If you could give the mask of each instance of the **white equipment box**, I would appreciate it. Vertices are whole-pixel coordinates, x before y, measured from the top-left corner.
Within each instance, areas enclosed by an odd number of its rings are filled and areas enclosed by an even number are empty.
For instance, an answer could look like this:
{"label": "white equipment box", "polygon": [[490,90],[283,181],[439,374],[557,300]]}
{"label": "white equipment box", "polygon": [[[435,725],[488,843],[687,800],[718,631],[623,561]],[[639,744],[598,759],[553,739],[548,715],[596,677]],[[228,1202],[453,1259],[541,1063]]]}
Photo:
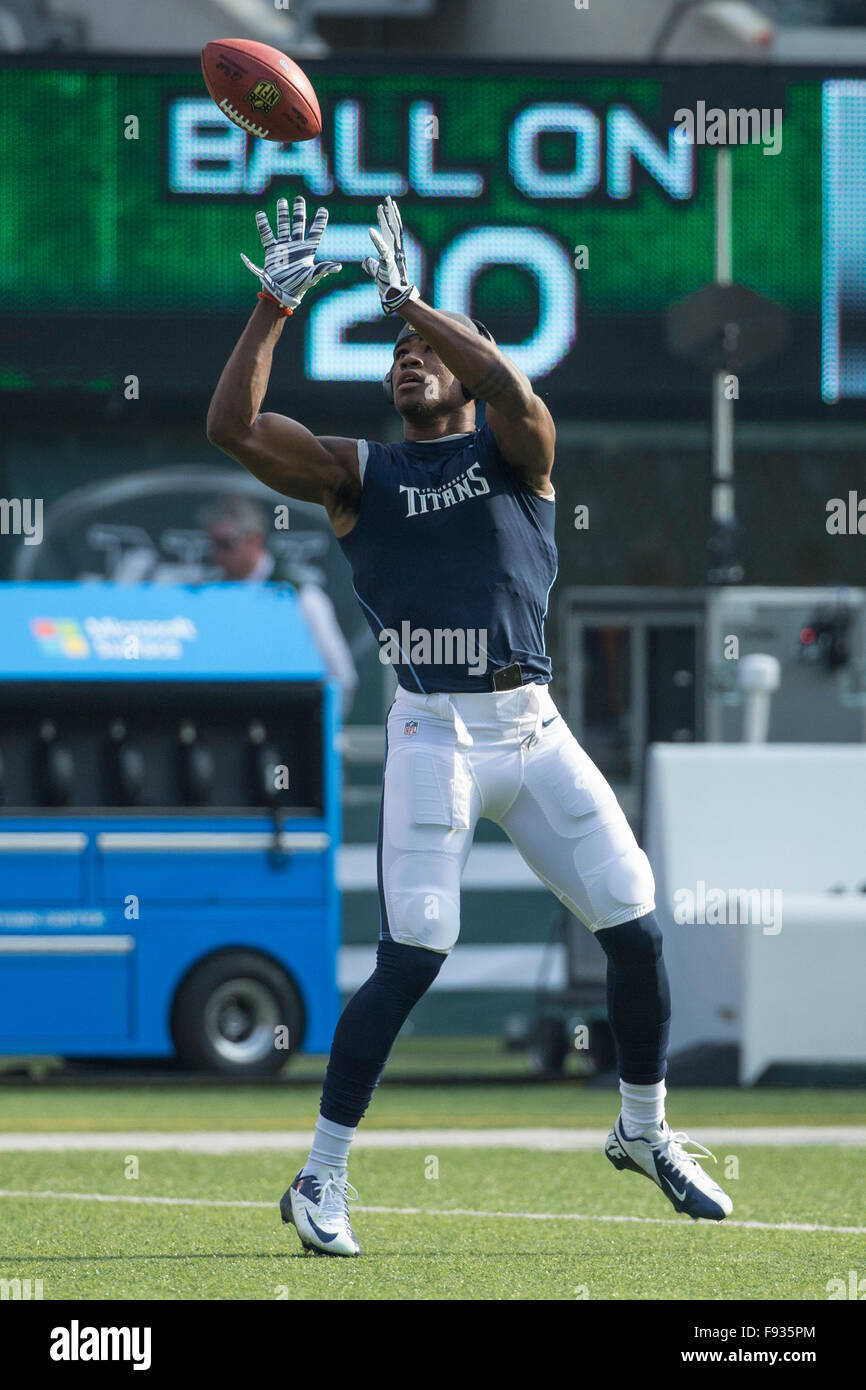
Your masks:
{"label": "white equipment box", "polygon": [[671,1054],[709,1043],[739,1043],[741,1084],[754,1084],[772,1063],[866,1064],[866,1009],[862,998],[866,973],[866,747],[852,744],[709,744],[689,746],[657,744],[649,748],[645,842],[657,881],[657,915],[663,932],[673,1000]]}

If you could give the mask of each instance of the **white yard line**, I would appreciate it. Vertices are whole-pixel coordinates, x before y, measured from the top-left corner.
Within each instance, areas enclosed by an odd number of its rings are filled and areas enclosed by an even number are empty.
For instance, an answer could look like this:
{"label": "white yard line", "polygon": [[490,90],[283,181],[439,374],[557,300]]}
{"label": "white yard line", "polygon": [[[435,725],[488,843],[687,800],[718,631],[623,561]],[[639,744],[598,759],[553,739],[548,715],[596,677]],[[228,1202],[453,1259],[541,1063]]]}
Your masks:
{"label": "white yard line", "polygon": [[[165,1151],[210,1154],[307,1151],[312,1128],[292,1131],[226,1131],[10,1132],[0,1134],[0,1152],[115,1151]],[[556,1152],[590,1151],[603,1147],[609,1129],[525,1127],[477,1129],[462,1128],[361,1130],[353,1144],[359,1149],[509,1148]],[[823,1146],[866,1147],[866,1125],[814,1126],[696,1127],[695,1138],[708,1146],[746,1147],[759,1145],[772,1147]]]}
{"label": "white yard line", "polygon": [[[687,1218],[650,1218],[638,1216],[576,1213],[512,1212],[471,1209],[427,1209],[416,1207],[359,1206],[352,1209],[359,1214],[367,1214],[451,1218],[471,1218],[563,1222],[585,1222],[647,1224],[686,1227],[692,1225]],[[261,1209],[277,1212],[277,1201],[261,1201],[59,1192],[0,1189],[0,1198],[41,1199],[104,1203],[218,1208]],[[742,1221],[727,1219],[721,1223],[694,1223],[732,1228],[777,1231],[866,1235],[866,1226],[836,1226],[813,1223]]]}

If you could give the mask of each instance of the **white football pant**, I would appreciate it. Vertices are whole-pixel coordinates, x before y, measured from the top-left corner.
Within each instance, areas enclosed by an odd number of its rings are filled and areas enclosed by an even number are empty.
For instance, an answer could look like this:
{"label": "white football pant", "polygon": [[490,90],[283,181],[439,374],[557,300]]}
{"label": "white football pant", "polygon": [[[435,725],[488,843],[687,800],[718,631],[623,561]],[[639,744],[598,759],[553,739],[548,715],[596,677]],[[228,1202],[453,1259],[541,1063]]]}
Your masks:
{"label": "white football pant", "polygon": [[653,872],[607,782],[566,726],[545,686],[530,684],[511,691],[422,695],[399,688],[387,720],[387,750],[379,844],[380,897],[384,934],[398,942],[447,953],[458,940],[460,920],[460,882],[478,819],[483,816],[500,825],[536,875],[577,918],[593,931],[641,917],[655,908]]}

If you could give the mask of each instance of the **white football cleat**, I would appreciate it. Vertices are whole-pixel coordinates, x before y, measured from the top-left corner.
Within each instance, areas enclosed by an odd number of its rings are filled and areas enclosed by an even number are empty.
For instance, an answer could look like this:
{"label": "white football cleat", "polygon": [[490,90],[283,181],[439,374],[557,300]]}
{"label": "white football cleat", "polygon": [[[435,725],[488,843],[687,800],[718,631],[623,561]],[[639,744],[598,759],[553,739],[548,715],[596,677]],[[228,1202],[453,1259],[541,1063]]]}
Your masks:
{"label": "white football cleat", "polygon": [[685,1151],[683,1144],[693,1144],[703,1155],[714,1157],[707,1149],[682,1132],[672,1132],[666,1121],[642,1131],[634,1137],[627,1137],[620,1116],[611,1130],[605,1145],[605,1154],[617,1169],[634,1171],[648,1177],[658,1185],[678,1212],[684,1212],[694,1219],[723,1220],[734,1209],[731,1199],[703,1169],[696,1156]]}
{"label": "white football cleat", "polygon": [[280,1209],[283,1223],[295,1225],[305,1251],[314,1255],[357,1256],[362,1252],[352,1230],[348,1207],[349,1200],[357,1200],[359,1194],[345,1178],[330,1177],[321,1183],[312,1173],[303,1177],[300,1172],[281,1200]]}

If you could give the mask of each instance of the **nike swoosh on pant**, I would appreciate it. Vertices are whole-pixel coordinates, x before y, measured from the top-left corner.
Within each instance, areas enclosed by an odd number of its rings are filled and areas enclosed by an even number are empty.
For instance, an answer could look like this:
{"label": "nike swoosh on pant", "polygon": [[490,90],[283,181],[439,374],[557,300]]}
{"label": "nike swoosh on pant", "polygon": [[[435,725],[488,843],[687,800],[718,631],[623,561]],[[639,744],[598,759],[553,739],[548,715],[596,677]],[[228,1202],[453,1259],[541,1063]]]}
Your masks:
{"label": "nike swoosh on pant", "polygon": [[547,720],[542,722],[542,728],[546,727],[553,722],[560,716],[556,715]]}

